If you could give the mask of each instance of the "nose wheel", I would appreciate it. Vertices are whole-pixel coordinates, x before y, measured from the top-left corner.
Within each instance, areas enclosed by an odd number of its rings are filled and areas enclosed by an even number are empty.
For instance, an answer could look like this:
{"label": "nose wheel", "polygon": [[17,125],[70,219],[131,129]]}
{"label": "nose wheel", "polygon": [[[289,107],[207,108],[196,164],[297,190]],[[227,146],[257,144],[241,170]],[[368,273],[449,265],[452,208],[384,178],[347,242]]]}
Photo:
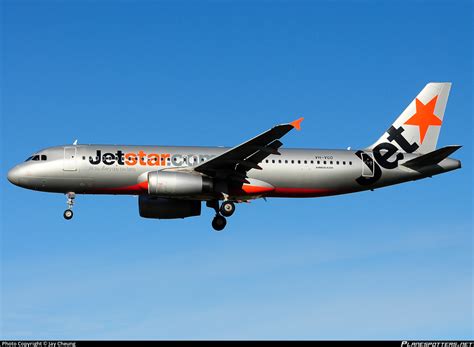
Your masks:
{"label": "nose wheel", "polygon": [[64,211],[63,216],[66,220],[70,220],[73,216],[73,211],[69,209],[68,209]]}
{"label": "nose wheel", "polygon": [[66,194],[67,198],[67,202],[68,208],[64,211],[63,216],[66,220],[68,220],[72,219],[73,215],[73,213],[72,208],[74,204],[75,194],[74,192],[69,192]]}

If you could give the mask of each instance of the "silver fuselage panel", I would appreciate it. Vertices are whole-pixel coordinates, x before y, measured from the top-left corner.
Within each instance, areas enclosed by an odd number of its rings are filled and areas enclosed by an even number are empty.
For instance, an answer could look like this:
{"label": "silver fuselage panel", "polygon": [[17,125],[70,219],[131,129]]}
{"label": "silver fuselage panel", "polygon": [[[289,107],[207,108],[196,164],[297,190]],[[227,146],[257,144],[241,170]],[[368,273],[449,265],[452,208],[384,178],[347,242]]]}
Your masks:
{"label": "silver fuselage panel", "polygon": [[[40,191],[66,193],[73,192],[80,194],[144,194],[148,192],[140,185],[147,180],[147,173],[159,170],[179,170],[190,171],[196,166],[226,151],[230,148],[218,147],[100,145],[71,145],[47,148],[36,153],[40,159],[43,155],[47,160],[29,160],[18,165],[9,172],[9,180],[19,186]],[[270,155],[260,163],[261,170],[251,169],[247,174],[248,178],[271,185],[276,189],[267,196],[282,197],[311,197],[341,194],[377,188],[431,176],[459,168],[461,164],[458,160],[447,158],[436,165],[420,172],[404,167],[403,163],[418,156],[414,154],[404,154],[403,159],[399,160],[395,168],[386,169],[377,164],[371,151],[307,149],[279,149],[280,155]],[[204,200],[214,198],[211,196],[197,196],[193,198]]]}

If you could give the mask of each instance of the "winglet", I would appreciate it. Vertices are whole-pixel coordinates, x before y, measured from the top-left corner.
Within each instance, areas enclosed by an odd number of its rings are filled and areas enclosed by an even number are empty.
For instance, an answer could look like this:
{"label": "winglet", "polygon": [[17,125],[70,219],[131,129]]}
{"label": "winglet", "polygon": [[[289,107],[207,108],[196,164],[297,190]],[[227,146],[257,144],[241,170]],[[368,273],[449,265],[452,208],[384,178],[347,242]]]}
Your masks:
{"label": "winglet", "polygon": [[302,117],[294,121],[289,123],[292,126],[296,129],[299,130],[301,130],[301,122],[305,119]]}

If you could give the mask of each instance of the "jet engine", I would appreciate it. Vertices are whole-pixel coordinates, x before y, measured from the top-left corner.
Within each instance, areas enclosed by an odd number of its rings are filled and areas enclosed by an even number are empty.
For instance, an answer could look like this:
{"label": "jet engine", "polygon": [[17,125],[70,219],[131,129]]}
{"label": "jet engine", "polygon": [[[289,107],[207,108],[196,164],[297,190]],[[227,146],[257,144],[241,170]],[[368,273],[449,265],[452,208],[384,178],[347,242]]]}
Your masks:
{"label": "jet engine", "polygon": [[144,195],[139,195],[139,212],[140,216],[145,218],[166,219],[187,218],[185,217],[199,216],[201,213],[201,201],[197,200],[184,200],[163,198],[151,197]]}
{"label": "jet engine", "polygon": [[162,171],[154,171],[148,173],[148,192],[150,195],[169,196],[183,196],[198,195],[198,194],[211,192],[213,188],[213,182],[211,178],[197,174],[184,172]]}

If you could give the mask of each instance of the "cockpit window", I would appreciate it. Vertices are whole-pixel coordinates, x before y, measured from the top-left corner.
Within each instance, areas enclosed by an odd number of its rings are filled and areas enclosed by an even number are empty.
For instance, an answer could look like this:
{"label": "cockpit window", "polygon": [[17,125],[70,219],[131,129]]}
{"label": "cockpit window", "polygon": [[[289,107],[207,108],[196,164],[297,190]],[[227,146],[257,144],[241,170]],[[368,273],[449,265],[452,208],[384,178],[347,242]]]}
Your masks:
{"label": "cockpit window", "polygon": [[24,161],[26,162],[31,160],[36,161],[46,161],[47,159],[47,155],[34,155],[29,157]]}

